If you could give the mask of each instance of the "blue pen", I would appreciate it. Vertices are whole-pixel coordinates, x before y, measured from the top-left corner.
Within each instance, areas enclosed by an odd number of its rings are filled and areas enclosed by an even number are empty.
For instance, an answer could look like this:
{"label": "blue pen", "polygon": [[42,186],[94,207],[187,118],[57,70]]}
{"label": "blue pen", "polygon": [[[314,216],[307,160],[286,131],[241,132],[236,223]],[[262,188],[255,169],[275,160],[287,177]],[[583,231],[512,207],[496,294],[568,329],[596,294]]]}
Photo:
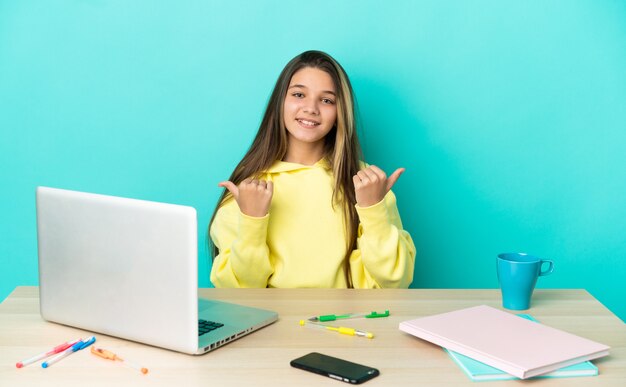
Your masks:
{"label": "blue pen", "polygon": [[91,336],[85,340],[81,340],[75,344],[71,347],[61,353],[47,361],[42,363],[42,368],[47,368],[58,361],[71,354],[75,352],[83,349],[93,344],[96,340],[95,336]]}

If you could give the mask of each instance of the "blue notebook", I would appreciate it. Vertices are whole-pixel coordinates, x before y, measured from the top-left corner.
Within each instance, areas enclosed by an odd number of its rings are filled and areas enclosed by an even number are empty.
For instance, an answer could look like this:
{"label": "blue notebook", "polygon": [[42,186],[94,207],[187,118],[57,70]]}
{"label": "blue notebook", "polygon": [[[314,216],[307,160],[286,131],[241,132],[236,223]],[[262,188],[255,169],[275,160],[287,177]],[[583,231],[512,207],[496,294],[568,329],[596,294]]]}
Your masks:
{"label": "blue notebook", "polygon": [[[450,350],[445,349],[452,358],[468,376],[471,380],[476,381],[501,380],[520,380],[520,379],[505,372]],[[598,375],[598,368],[589,361],[586,361],[581,363],[565,367],[548,373],[543,375],[536,376],[535,378],[552,378],[582,376],[593,376]],[[538,321],[528,314],[519,314],[520,317],[533,321]]]}

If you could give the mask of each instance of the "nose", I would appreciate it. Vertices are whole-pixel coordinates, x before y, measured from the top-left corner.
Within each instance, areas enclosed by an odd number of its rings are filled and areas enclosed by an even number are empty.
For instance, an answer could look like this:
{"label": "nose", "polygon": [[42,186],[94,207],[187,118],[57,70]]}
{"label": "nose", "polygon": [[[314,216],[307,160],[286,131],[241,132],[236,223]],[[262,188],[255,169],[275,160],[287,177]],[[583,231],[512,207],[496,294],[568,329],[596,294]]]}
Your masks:
{"label": "nose", "polygon": [[315,115],[319,115],[319,109],[315,100],[310,100],[305,102],[305,104],[303,108],[303,112],[309,114]]}

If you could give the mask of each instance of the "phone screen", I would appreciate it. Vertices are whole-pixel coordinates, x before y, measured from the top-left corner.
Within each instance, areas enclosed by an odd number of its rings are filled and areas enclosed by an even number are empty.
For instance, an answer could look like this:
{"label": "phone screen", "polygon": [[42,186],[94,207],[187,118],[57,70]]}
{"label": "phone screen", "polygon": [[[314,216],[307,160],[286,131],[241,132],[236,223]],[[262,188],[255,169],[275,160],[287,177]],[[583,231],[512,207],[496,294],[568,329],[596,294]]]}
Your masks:
{"label": "phone screen", "polygon": [[291,366],[330,377],[335,379],[354,384],[359,384],[381,374],[377,369],[315,352],[313,352],[291,361]]}

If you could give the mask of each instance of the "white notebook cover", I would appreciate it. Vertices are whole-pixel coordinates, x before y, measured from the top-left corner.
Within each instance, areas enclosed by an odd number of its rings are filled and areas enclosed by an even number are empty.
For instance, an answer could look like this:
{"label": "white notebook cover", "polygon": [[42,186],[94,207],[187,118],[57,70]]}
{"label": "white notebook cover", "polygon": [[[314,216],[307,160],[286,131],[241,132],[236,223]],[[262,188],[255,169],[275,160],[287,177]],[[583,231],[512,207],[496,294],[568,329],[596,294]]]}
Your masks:
{"label": "white notebook cover", "polygon": [[488,306],[483,305],[474,307],[412,320],[400,323],[399,329],[410,334],[479,361],[523,379],[539,375],[570,365],[608,355],[610,347],[548,326],[521,318],[517,316]]}

